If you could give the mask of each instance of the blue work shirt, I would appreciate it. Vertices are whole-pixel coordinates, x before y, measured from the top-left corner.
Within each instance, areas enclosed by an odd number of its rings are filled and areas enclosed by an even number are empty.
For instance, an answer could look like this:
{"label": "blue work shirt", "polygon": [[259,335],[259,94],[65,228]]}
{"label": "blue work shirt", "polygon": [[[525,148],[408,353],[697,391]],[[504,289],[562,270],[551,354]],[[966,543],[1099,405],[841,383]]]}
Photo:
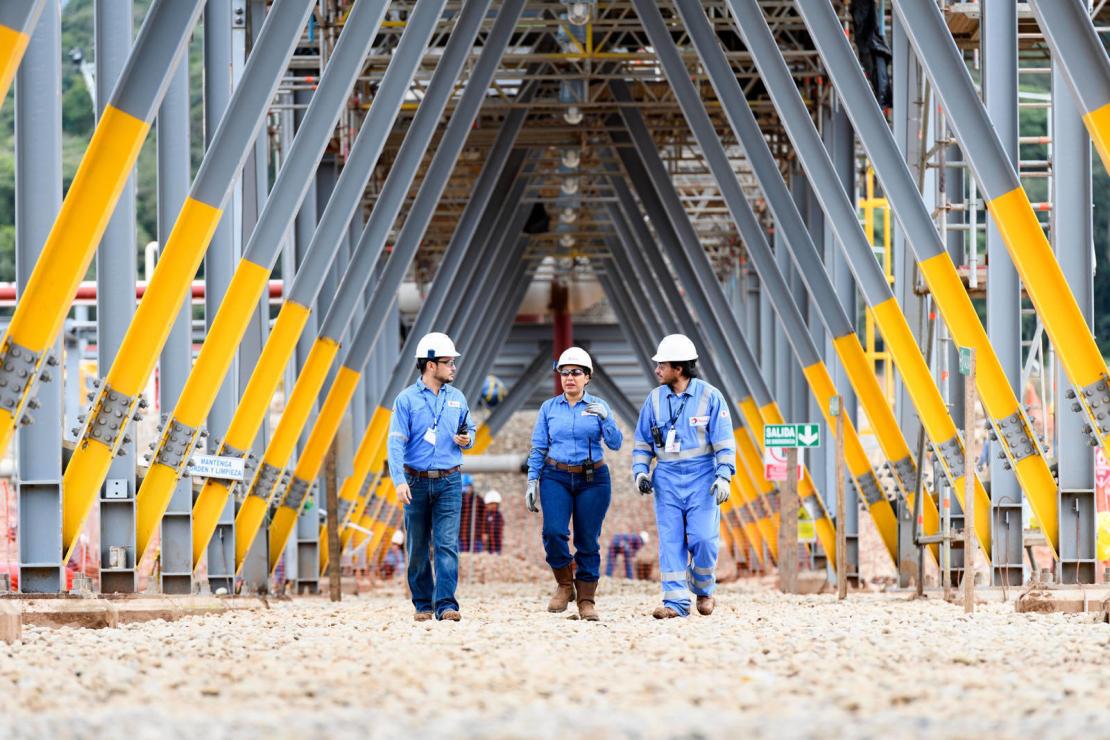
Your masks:
{"label": "blue work shirt", "polygon": [[[398,395],[393,405],[388,441],[388,466],[393,481],[405,482],[404,466],[420,471],[449,469],[462,464],[462,450],[453,439],[459,428],[461,422],[465,421],[471,447],[475,440],[475,426],[465,397],[462,392],[450,385],[443,385],[437,395],[419,379]],[[435,429],[435,445],[426,441],[425,436],[429,429]]]}
{"label": "blue work shirt", "polygon": [[[731,479],[736,470],[735,442],[729,406],[718,389],[695,377],[681,394],[677,394],[668,386],[662,385],[652,390],[642,407],[636,428],[633,455],[633,475],[648,474],[652,457],[658,460],[652,483],[666,487],[681,487],[694,479],[711,472],[717,477]],[[671,429],[675,430],[678,452],[666,452],[665,443]],[[664,445],[657,448],[651,430],[659,426]]]}
{"label": "blue work shirt", "polygon": [[[604,400],[585,392],[583,398],[572,407],[563,393],[542,403],[534,428],[528,462],[528,480],[537,480],[546,458],[550,457],[561,464],[578,465],[590,460],[596,463],[603,459],[601,440],[612,450],[618,450],[623,442],[623,435],[615,423],[611,410]],[[597,416],[586,413],[585,408],[589,403],[600,403],[609,413],[604,422]]]}

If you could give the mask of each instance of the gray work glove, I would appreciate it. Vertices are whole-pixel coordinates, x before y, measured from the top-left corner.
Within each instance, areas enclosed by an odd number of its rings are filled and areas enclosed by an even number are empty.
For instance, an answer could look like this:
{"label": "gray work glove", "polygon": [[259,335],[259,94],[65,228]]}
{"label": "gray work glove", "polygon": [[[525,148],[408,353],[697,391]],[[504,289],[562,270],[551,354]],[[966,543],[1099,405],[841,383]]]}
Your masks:
{"label": "gray work glove", "polygon": [[711,491],[715,497],[717,505],[723,505],[728,499],[730,495],[730,481],[724,478],[717,477],[711,487]]}
{"label": "gray work glove", "polygon": [[525,498],[526,508],[530,511],[534,513],[539,511],[537,503],[538,486],[539,482],[538,479],[528,480]]}
{"label": "gray work glove", "polygon": [[596,416],[602,421],[607,420],[609,413],[603,404],[598,402],[594,402],[586,405],[585,410],[586,413]]}
{"label": "gray work glove", "polygon": [[640,473],[635,476],[635,483],[639,491],[643,495],[650,495],[653,491],[653,485],[649,475],[642,473]]}

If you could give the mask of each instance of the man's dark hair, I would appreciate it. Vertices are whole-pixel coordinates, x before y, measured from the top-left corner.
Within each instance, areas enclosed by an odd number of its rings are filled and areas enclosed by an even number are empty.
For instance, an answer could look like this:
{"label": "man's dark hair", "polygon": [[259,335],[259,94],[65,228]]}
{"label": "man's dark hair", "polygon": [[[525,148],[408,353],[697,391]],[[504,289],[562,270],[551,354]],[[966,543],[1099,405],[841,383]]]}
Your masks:
{"label": "man's dark hair", "polygon": [[434,363],[436,359],[428,358],[420,358],[416,360],[416,366],[418,371],[422,376],[425,371],[426,367],[429,363]]}
{"label": "man's dark hair", "polygon": [[687,360],[689,361],[673,362],[670,363],[672,367],[682,372],[683,376],[689,379],[693,379],[698,377],[698,373],[696,365],[696,360]]}

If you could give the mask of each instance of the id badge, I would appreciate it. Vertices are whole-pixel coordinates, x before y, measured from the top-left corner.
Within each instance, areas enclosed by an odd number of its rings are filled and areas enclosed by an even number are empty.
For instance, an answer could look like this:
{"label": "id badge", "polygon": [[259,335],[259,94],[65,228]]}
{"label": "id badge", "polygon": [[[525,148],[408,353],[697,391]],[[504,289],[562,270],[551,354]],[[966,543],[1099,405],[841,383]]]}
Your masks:
{"label": "id badge", "polygon": [[680,451],[680,444],[677,438],[676,430],[672,428],[667,433],[665,444],[665,451],[668,453],[676,453]]}
{"label": "id badge", "polygon": [[423,440],[430,445],[435,446],[436,442],[436,431],[434,427],[429,427],[426,431],[423,436]]}

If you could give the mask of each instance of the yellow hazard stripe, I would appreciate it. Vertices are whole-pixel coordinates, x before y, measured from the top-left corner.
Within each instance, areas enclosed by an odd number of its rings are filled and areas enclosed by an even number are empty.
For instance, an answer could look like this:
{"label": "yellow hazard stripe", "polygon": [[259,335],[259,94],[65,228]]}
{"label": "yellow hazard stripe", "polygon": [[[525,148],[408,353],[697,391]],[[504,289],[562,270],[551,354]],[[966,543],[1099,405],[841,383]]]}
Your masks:
{"label": "yellow hazard stripe", "polygon": [[279,506],[271,519],[269,530],[269,572],[273,573],[283,553],[286,543],[299,515],[299,511],[287,506]]}
{"label": "yellow hazard stripe", "polygon": [[1105,167],[1110,171],[1110,102],[1083,115],[1083,120],[1086,127]]}
{"label": "yellow hazard stripe", "polygon": [[64,555],[63,562],[67,562],[71,554],[99,492],[99,483],[89,486],[88,480],[103,481],[114,458],[114,451],[97,441],[85,441],[74,453],[65,470],[62,486],[62,543]]}
{"label": "yellow hazard stripe", "polygon": [[187,196],[163,249],[144,295],[138,306],[108,374],[107,383],[130,397],[142,392],[158,360],[159,353],[165,345],[177,314],[190,296],[192,283],[204,254],[222,215],[220,209]]}
{"label": "yellow hazard stripe", "polygon": [[[278,467],[284,467],[292,455],[298,439],[310,415],[319,391],[325,383],[327,374],[339,349],[338,343],[329,338],[318,338],[313,345],[287,401],[286,406],[264,455],[264,460]],[[303,476],[303,480],[313,480],[314,475]]]}
{"label": "yellow hazard stripe", "polygon": [[316,478],[328,449],[332,442],[357,387],[361,374],[345,366],[341,366],[338,371],[320,412],[293,475],[304,480],[312,480]]}
{"label": "yellow hazard stripe", "polygon": [[149,124],[109,105],[102,115],[27,284],[17,304],[7,335],[15,342],[37,352],[44,352],[55,340],[81,281],[84,277],[123,188],[133,168],[149,128]]}
{"label": "yellow hazard stripe", "polygon": [[269,270],[248,260],[241,260],[232,278],[227,291],[214,319],[174,411],[174,417],[188,426],[198,427],[203,424],[234,358],[236,351],[257,306],[268,285]]}
{"label": "yellow hazard stripe", "polygon": [[226,505],[231,489],[221,481],[207,478],[193,506],[192,515],[192,563],[195,570],[203,556],[219,522],[220,517]]}
{"label": "yellow hazard stripe", "polygon": [[244,499],[236,516],[234,525],[235,537],[235,571],[238,575],[246,556],[252,545],[266,514],[268,502],[260,497],[251,495]]}
{"label": "yellow hazard stripe", "polygon": [[30,40],[30,34],[24,33],[6,26],[0,25],[0,104],[5,99]]}
{"label": "yellow hazard stripe", "polygon": [[294,302],[286,301],[282,306],[262,350],[230,423],[224,444],[244,451],[251,445],[269,410],[271,400],[283,378],[285,366],[295,350],[297,342],[310,315],[309,309]]}
{"label": "yellow hazard stripe", "polygon": [[1023,188],[1019,187],[987,203],[1026,289],[1073,385],[1085,387],[1105,377],[1107,369],[1094,337],[1086,322]]}

